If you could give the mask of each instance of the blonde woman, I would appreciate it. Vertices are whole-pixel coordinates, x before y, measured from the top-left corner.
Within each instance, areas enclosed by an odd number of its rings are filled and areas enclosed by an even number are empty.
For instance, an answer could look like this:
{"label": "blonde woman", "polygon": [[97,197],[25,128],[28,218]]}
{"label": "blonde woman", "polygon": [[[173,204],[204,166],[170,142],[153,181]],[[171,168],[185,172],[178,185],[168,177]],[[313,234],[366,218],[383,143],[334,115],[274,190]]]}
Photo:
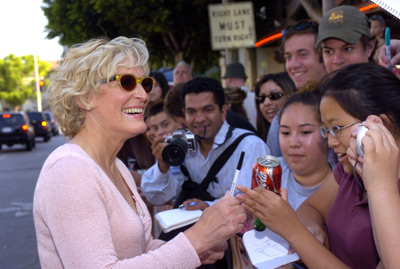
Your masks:
{"label": "blonde woman", "polygon": [[112,40],[97,39],[72,47],[67,53],[64,60],[55,72],[50,90],[50,102],[54,115],[60,124],[64,134],[72,140],[59,147],[49,156],[44,164],[37,183],[34,198],[34,218],[38,244],[39,256],[42,268],[195,268],[204,263],[213,263],[217,259],[222,258],[227,239],[242,229],[246,214],[236,198],[226,198],[203,212],[201,219],[194,226],[167,243],[151,238],[151,217],[137,190],[134,180],[126,167],[116,156],[126,140],[145,131],[146,127],[143,116],[148,100],[148,95],[154,87],[154,79],[147,76],[148,51],[143,40],[119,37]]}

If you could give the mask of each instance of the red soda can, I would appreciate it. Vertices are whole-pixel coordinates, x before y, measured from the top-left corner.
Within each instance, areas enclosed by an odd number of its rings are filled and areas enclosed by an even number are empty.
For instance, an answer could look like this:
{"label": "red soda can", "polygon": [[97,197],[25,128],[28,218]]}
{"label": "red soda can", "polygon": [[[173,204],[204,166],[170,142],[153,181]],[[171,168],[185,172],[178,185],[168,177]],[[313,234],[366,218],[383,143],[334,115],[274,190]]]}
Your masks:
{"label": "red soda can", "polygon": [[[281,170],[280,162],[278,158],[270,155],[266,155],[257,158],[257,162],[253,167],[253,172],[252,176],[251,189],[253,189],[260,186],[266,189],[280,194],[282,169]],[[254,228],[258,231],[262,231],[266,229],[266,226],[256,217],[254,220]]]}
{"label": "red soda can", "polygon": [[253,167],[253,172],[252,176],[251,189],[258,187],[256,186],[261,186],[268,190],[275,192],[280,193],[281,185],[281,180],[282,170],[280,164],[279,158],[269,155],[265,155],[257,158],[257,162]]}

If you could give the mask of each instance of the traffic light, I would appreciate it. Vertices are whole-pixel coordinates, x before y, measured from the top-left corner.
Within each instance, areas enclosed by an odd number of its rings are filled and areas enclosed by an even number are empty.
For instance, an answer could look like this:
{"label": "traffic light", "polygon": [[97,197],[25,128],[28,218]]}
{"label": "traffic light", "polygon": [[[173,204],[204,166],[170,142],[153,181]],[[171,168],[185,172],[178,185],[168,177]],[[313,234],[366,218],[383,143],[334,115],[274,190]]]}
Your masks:
{"label": "traffic light", "polygon": [[41,80],[39,81],[40,91],[43,91],[43,87],[45,83],[44,84],[44,80]]}

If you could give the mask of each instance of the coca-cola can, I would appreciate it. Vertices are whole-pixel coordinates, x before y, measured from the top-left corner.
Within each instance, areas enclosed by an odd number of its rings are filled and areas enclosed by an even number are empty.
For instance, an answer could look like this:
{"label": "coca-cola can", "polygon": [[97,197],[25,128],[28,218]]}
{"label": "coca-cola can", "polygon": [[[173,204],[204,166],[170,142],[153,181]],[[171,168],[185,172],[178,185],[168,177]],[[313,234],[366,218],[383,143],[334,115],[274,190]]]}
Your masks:
{"label": "coca-cola can", "polygon": [[266,155],[265,156],[261,156],[257,158],[257,162],[254,164],[252,176],[251,189],[253,189],[259,186],[271,191],[278,193],[280,193],[281,185],[281,179],[282,171],[279,160],[276,156]]}

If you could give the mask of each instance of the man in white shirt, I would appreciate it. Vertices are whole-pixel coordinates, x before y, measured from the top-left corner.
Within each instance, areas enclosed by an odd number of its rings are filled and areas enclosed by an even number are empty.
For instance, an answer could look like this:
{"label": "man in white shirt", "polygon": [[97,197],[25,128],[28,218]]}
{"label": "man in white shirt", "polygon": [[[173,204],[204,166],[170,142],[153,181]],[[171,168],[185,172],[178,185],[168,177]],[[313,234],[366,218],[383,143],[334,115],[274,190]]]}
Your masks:
{"label": "man in white shirt", "polygon": [[[150,202],[157,205],[167,203],[188,191],[185,186],[194,181],[194,185],[202,183],[213,164],[224,151],[241,135],[250,132],[239,128],[232,128],[226,121],[226,110],[224,91],[220,83],[216,80],[200,76],[186,83],[182,90],[182,97],[184,101],[184,112],[187,126],[196,136],[197,151],[186,153],[182,166],[169,166],[162,157],[163,150],[167,144],[160,139],[158,145],[153,147],[153,153],[157,160],[156,164],[149,169],[143,174],[141,188],[144,195]],[[197,204],[190,209],[204,209],[210,205],[213,199],[221,198],[226,192],[230,190],[241,152],[245,152],[244,160],[237,183],[250,187],[251,185],[252,168],[258,156],[269,154],[269,149],[261,139],[252,133],[243,138],[234,151],[229,156],[225,164],[217,168],[218,172],[205,189],[211,198],[206,200],[196,199]],[[199,197],[188,195],[187,199]],[[185,176],[185,167],[187,171]]]}
{"label": "man in white shirt", "polygon": [[245,86],[245,81],[246,83],[247,78],[244,67],[241,63],[237,62],[238,63],[231,63],[226,66],[226,72],[222,79],[225,79],[226,87],[238,87],[246,92],[246,98],[244,99],[243,106],[246,112],[249,122],[256,128],[257,113],[256,108],[255,100],[255,96],[254,92],[250,91],[248,87]]}

